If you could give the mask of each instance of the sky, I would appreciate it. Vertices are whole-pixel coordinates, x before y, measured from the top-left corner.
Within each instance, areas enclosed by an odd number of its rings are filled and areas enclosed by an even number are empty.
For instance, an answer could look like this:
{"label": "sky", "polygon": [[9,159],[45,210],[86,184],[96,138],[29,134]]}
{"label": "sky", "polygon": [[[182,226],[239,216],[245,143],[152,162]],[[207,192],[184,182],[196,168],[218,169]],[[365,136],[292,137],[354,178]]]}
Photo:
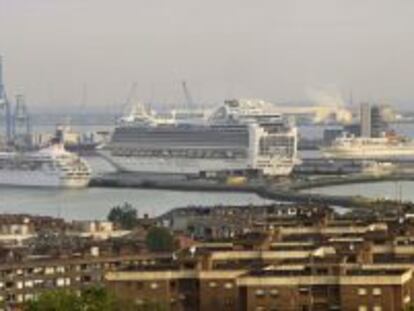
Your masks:
{"label": "sky", "polygon": [[172,0],[0,0],[0,53],[3,57],[5,82],[9,97],[23,92],[31,109],[67,110],[72,109],[116,109],[125,102],[133,83],[137,84],[134,100],[175,105],[185,100],[180,83],[185,79],[195,101],[203,103],[220,103],[226,98],[260,98],[275,102],[288,102],[319,101],[312,94],[331,93],[333,98],[340,96],[346,101],[351,91],[355,101],[377,101],[408,106],[414,101],[414,0]]}

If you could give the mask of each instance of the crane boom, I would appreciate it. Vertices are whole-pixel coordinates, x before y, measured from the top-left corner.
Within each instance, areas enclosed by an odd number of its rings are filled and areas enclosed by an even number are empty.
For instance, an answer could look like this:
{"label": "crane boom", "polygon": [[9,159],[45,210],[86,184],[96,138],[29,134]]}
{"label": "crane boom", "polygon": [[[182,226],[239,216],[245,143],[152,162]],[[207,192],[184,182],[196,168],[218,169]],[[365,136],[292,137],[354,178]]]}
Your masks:
{"label": "crane boom", "polygon": [[135,96],[136,95],[137,85],[138,85],[137,82],[134,82],[131,86],[128,93],[124,103],[122,105],[121,109],[121,113],[124,113],[126,108],[128,107]]}
{"label": "crane boom", "polygon": [[188,109],[194,108],[194,102],[190,92],[189,91],[186,81],[182,81],[182,86],[186,102],[186,105]]}

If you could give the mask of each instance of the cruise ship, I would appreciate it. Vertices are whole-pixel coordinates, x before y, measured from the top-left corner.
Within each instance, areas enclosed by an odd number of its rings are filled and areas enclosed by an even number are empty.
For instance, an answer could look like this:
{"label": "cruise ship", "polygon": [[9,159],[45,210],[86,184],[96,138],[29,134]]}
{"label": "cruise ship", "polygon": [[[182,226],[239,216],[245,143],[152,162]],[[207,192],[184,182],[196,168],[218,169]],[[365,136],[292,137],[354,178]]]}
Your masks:
{"label": "cruise ship", "polygon": [[414,156],[414,143],[411,141],[395,135],[388,135],[386,136],[377,138],[365,137],[343,136],[335,139],[331,146],[322,149],[323,154],[327,157],[334,158],[350,158],[367,159],[390,158]]}
{"label": "cruise ship", "polygon": [[75,154],[66,151],[62,144],[54,144],[38,151],[28,152],[0,152],[0,185],[34,187],[79,188],[86,187],[90,181],[91,171],[87,163]]}
{"label": "cruise ship", "polygon": [[206,122],[197,123],[180,120],[160,118],[153,114],[148,114],[143,105],[135,106],[131,114],[121,119],[113,134],[106,151],[107,158],[122,171],[161,174],[199,175],[211,173],[256,170],[270,176],[282,176],[289,175],[297,161],[297,128],[283,120],[281,115],[272,111],[271,105],[262,101],[248,100],[229,100],[211,114]]}

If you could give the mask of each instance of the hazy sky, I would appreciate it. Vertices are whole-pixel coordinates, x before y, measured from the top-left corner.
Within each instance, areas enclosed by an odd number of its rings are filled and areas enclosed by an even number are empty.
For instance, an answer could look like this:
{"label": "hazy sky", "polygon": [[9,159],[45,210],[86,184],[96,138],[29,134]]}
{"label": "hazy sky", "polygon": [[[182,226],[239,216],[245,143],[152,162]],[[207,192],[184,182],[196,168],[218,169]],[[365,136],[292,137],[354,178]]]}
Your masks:
{"label": "hazy sky", "polygon": [[56,107],[78,107],[81,100],[83,86],[87,85],[87,107],[98,106],[104,108],[124,101],[133,81],[138,83],[137,96],[144,101],[155,100],[169,103],[183,100],[180,81],[186,79],[194,98],[204,102],[218,102],[227,97],[253,97],[276,101],[305,100],[316,90],[327,89],[331,92],[341,92],[347,97],[352,88],[355,99],[414,103],[414,0],[160,0],[0,0],[0,54],[4,55],[6,84],[9,97],[17,92],[24,92],[31,106],[52,105]]}

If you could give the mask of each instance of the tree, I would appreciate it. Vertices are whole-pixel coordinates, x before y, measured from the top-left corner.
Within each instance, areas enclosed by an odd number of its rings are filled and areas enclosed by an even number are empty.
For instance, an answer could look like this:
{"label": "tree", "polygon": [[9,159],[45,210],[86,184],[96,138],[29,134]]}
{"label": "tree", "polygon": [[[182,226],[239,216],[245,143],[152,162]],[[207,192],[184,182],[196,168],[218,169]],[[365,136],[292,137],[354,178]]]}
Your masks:
{"label": "tree", "polygon": [[137,210],[133,208],[131,204],[127,203],[124,203],[124,204],[120,206],[116,206],[111,209],[108,215],[107,219],[112,222],[118,224],[123,229],[128,230],[132,229],[136,225],[137,219]]}
{"label": "tree", "polygon": [[132,302],[125,302],[118,299],[104,288],[102,287],[91,287],[83,290],[79,294],[73,290],[51,290],[43,293],[35,300],[28,302],[23,309],[25,311],[86,311],[84,310],[93,311],[135,311],[136,309]]}
{"label": "tree", "polygon": [[163,252],[172,251],[174,248],[174,239],[172,235],[168,229],[161,227],[154,227],[149,230],[149,231],[146,238],[146,243],[147,247],[150,251],[157,252]]}
{"label": "tree", "polygon": [[105,289],[102,287],[92,287],[86,289],[82,291],[80,297],[81,303],[84,307],[83,310],[87,309],[89,311],[111,311],[118,310],[119,305],[119,301]]}
{"label": "tree", "polygon": [[27,303],[23,310],[28,311],[82,311],[82,307],[80,298],[75,292],[66,290],[58,290],[54,291],[48,291],[43,293],[39,296],[37,300],[33,301]]}
{"label": "tree", "polygon": [[167,310],[166,305],[159,302],[144,302],[143,304],[137,305],[132,301],[122,300],[112,294],[103,287],[92,287],[84,289],[79,294],[73,290],[53,290],[42,293],[37,299],[26,303],[23,307],[23,311],[162,311]]}

